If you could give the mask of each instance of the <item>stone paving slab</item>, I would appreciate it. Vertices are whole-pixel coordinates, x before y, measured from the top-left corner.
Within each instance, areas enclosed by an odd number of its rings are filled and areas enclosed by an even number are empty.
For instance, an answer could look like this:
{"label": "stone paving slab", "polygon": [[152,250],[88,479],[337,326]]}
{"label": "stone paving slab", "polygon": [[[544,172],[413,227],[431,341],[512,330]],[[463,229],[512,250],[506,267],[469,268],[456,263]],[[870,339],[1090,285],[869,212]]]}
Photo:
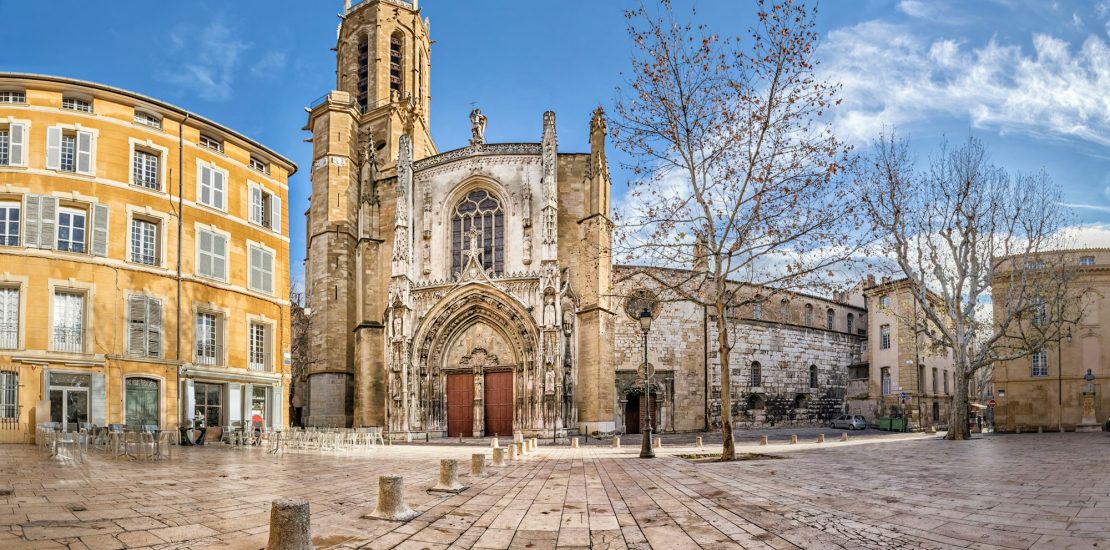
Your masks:
{"label": "stone paving slab", "polygon": [[[742,443],[738,450],[782,456],[781,460],[694,464],[673,455],[696,450],[677,436],[671,437],[654,460],[640,460],[636,448],[548,446],[483,478],[462,478],[471,487],[458,495],[426,492],[436,481],[439,458],[459,458],[463,472],[480,445],[411,444],[350,453],[289,452],[275,457],[260,449],[214,446],[178,449],[172,462],[115,461],[93,453],[83,465],[54,464],[33,446],[0,445],[0,488],[12,491],[0,499],[0,548],[263,548],[267,538],[270,501],[284,496],[310,499],[314,542],[318,548],[664,548],[723,548],[1110,549],[1110,438],[1105,434],[1053,434],[991,435],[971,442],[946,442],[935,437],[911,434],[794,445],[779,443],[764,447]],[[422,514],[408,524],[363,518],[375,507],[378,475],[403,474],[406,500]]]}

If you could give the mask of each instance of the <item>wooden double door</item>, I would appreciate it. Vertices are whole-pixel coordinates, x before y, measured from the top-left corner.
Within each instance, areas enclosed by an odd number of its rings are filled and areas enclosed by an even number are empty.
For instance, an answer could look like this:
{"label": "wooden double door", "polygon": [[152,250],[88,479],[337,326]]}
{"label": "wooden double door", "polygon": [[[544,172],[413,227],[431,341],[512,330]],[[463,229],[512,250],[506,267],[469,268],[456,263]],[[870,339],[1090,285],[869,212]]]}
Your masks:
{"label": "wooden double door", "polygon": [[653,432],[658,432],[658,425],[659,421],[658,416],[657,399],[655,394],[652,393],[649,400],[642,399],[643,395],[630,395],[625,404],[625,434],[641,434],[641,420],[647,412],[643,407],[645,400],[652,411],[652,428]]}
{"label": "wooden double door", "polygon": [[474,375],[470,373],[451,374],[447,376],[448,437],[483,435],[510,436],[513,432],[513,380],[511,370],[500,372],[488,372],[483,375],[483,398],[484,434],[474,434]]}

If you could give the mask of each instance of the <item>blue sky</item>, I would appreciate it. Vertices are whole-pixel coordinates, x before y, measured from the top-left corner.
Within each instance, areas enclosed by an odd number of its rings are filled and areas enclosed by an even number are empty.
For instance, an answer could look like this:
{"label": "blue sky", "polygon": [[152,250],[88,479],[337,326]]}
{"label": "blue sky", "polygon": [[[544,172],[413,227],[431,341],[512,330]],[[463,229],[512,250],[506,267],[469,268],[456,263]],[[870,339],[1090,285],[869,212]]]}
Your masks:
{"label": "blue sky", "polygon": [[[841,134],[864,148],[885,123],[910,139],[924,157],[945,135],[957,141],[972,133],[988,143],[997,161],[1015,170],[1030,171],[1044,167],[1064,188],[1065,202],[1075,206],[1080,244],[1110,246],[1110,1],[985,0],[980,2],[908,0],[825,0],[820,4],[821,74],[844,84],[844,102],[835,122]],[[0,49],[0,70],[44,73],[86,79],[137,91],[178,105],[218,121],[268,145],[304,167],[310,163],[303,107],[335,86],[333,48],[342,0],[261,0],[165,2],[118,0],[113,2],[0,0],[0,20],[6,21],[5,40],[11,47]],[[630,55],[622,11],[635,0],[422,0],[435,42],[432,55],[432,130],[440,151],[464,146],[469,133],[467,115],[474,101],[489,118],[487,141],[539,141],[543,111],[557,111],[560,148],[566,151],[585,151],[589,113],[598,105],[610,107]],[[700,16],[721,34],[742,34],[752,21],[753,5],[739,0],[697,0]],[[291,178],[290,214],[294,276],[300,278],[309,183],[306,169]],[[621,154],[611,151],[616,209],[626,189]],[[674,0],[681,9],[691,2]]]}

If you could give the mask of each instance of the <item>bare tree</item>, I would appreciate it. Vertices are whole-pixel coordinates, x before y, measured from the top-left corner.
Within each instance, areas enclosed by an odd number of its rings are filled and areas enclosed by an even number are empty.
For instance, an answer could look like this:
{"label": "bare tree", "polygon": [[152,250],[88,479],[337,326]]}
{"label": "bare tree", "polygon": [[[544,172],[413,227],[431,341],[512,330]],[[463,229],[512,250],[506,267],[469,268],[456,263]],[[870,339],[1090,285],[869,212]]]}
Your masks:
{"label": "bare tree", "polygon": [[838,86],[818,80],[814,75],[817,35],[814,30],[816,12],[797,1],[758,2],[758,22],[746,38],[722,39],[704,26],[678,20],[669,1],[627,12],[629,33],[635,47],[631,70],[617,100],[613,137],[616,145],[632,157],[631,197],[618,216],[617,252],[629,260],[659,267],[696,267],[689,269],[641,270],[664,290],[660,298],[692,301],[707,309],[714,322],[721,369],[723,460],[734,459],[730,365],[736,330],[728,312],[801,288],[810,290],[833,279],[831,268],[858,251],[860,239],[852,236],[854,208],[841,175],[850,163],[850,150],[836,138],[823,118],[836,105]]}
{"label": "bare tree", "polygon": [[1077,260],[1064,251],[1069,216],[1060,203],[1060,190],[1044,171],[1032,174],[1011,174],[993,163],[981,141],[971,138],[959,148],[943,145],[924,171],[916,171],[905,142],[885,135],[862,168],[863,200],[874,227],[885,236],[882,247],[908,281],[930,339],[951,351],[956,378],[947,439],[968,439],[969,390],[996,363],[1041,353],[1064,336],[1067,325],[1077,322],[1085,292],[1075,284]]}
{"label": "bare tree", "polygon": [[[311,318],[310,311],[305,307],[304,294],[303,290],[296,281],[291,281],[289,294],[291,306],[290,311],[291,343],[290,341],[291,373],[290,403],[291,411],[297,408],[303,408],[303,403],[307,401],[307,383],[309,369],[313,362],[309,338]],[[295,419],[303,425],[303,417]]]}

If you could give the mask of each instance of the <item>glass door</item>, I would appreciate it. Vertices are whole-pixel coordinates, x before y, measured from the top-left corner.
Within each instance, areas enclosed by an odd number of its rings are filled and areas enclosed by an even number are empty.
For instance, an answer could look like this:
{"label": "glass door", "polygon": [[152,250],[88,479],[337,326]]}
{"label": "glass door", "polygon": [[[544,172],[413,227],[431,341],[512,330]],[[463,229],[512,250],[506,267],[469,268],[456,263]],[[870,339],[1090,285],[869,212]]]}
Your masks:
{"label": "glass door", "polygon": [[59,423],[64,431],[78,431],[82,425],[88,423],[89,409],[89,400],[88,391],[90,379],[89,375],[58,373],[50,373],[49,380],[49,397],[51,404],[51,421]]}

